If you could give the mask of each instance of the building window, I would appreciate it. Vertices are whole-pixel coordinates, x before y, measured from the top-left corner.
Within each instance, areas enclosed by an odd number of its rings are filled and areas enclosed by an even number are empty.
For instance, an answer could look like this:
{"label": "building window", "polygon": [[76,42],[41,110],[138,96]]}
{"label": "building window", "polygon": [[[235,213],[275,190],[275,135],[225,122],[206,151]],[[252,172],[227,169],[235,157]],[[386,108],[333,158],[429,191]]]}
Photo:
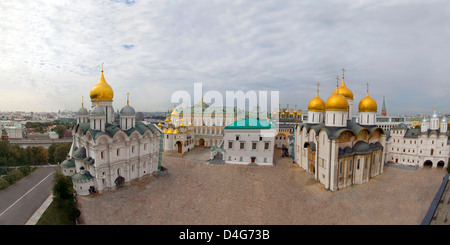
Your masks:
{"label": "building window", "polygon": [[236,136],[236,141],[240,140],[239,139],[239,136]]}
{"label": "building window", "polygon": [[269,149],[269,144],[270,143],[266,142],[265,143],[264,149],[267,150]]}
{"label": "building window", "polygon": [[132,153],[136,152],[135,151],[135,146],[132,146]]}
{"label": "building window", "polygon": [[262,138],[260,135],[259,140],[262,141],[263,137]]}
{"label": "building window", "polygon": [[118,157],[119,155],[120,149],[117,149],[116,154]]}
{"label": "building window", "polygon": [[144,150],[146,150],[147,146],[147,144],[144,144]]}
{"label": "building window", "polygon": [[357,166],[357,170],[359,170],[360,166],[360,159],[358,159]]}
{"label": "building window", "polygon": [[242,142],[240,144],[240,149],[244,149],[245,144],[246,143]]}
{"label": "building window", "polygon": [[340,162],[339,171],[340,174],[342,174],[342,162]]}
{"label": "building window", "polygon": [[257,147],[257,143],[253,142],[255,143],[252,143],[252,149],[254,149],[254,151]]}
{"label": "building window", "polygon": [[231,140],[228,145],[228,149],[232,149],[233,143]]}
{"label": "building window", "polygon": [[104,159],[104,151],[102,151],[101,154],[101,159]]}
{"label": "building window", "polygon": [[352,171],[352,160],[350,160],[349,169],[349,171]]}
{"label": "building window", "polygon": [[243,161],[243,157],[240,157],[240,160],[238,161],[242,162]]}
{"label": "building window", "polygon": [[228,161],[231,161],[231,156],[228,156]]}

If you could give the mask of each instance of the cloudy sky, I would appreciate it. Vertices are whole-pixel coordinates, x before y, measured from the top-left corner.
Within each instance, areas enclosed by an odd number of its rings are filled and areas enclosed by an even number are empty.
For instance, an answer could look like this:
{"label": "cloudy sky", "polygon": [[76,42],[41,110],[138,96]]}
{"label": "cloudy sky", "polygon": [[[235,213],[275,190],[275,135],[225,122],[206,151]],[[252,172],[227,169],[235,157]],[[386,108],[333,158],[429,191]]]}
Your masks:
{"label": "cloudy sky", "polygon": [[325,101],[336,86],[336,76],[342,76],[341,68],[345,68],[346,85],[354,92],[356,106],[365,95],[367,81],[370,85],[370,96],[378,101],[379,111],[385,95],[389,114],[403,114],[430,113],[436,105],[439,112],[450,113],[449,95],[450,87],[450,4],[448,0],[436,1],[394,0],[334,1],[265,0],[151,0],[57,1],[24,0],[22,1],[0,1],[0,111],[40,111],[79,110],[82,95],[88,103],[90,89],[98,82],[103,61],[105,78],[114,90],[114,108],[119,109],[126,104],[126,93],[130,91],[130,103],[138,111],[161,111],[174,107],[170,102],[171,95],[178,90],[193,92],[194,83],[203,83],[203,91],[216,90],[224,93],[228,90],[280,91],[280,104],[296,105],[306,111],[309,100],[315,96],[316,83],[321,82],[320,95]]}

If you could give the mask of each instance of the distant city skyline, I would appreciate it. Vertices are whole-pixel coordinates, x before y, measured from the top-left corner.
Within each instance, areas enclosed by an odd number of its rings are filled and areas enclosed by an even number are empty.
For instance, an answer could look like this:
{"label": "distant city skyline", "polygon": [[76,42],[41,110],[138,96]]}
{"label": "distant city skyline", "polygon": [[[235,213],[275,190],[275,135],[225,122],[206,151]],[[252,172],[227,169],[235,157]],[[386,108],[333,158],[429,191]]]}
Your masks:
{"label": "distant city skyline", "polygon": [[1,86],[0,111],[38,111],[79,110],[83,95],[85,107],[90,107],[89,93],[100,77],[103,61],[105,78],[114,90],[114,110],[119,109],[126,105],[126,94],[130,91],[130,104],[138,111],[149,112],[164,111],[174,108],[169,99],[176,90],[183,90],[193,93],[193,83],[202,82],[205,91],[248,90],[279,91],[281,106],[290,105],[306,112],[308,102],[316,95],[316,83],[320,82],[320,97],[325,101],[336,87],[336,76],[342,77],[341,69],[346,68],[345,79],[347,87],[353,91],[356,106],[366,94],[366,82],[370,84],[369,94],[377,101],[379,114],[385,96],[388,115],[401,115],[432,114],[434,107],[440,113],[450,112],[449,96],[450,86],[446,72],[450,64],[450,51],[446,41],[450,39],[450,17],[447,13],[450,2],[406,0],[392,1],[298,1],[294,0],[268,1],[150,1],[97,1],[55,2],[39,1],[1,2],[0,75]]}

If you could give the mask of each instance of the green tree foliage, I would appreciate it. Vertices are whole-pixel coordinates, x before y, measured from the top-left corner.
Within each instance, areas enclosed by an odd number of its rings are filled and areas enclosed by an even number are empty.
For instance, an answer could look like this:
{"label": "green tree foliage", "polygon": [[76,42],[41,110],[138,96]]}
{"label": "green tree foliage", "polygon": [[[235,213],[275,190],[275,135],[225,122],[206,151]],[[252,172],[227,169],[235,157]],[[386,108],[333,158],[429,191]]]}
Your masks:
{"label": "green tree foliage", "polygon": [[59,136],[59,138],[62,138],[64,134],[64,133],[67,129],[67,127],[63,125],[59,125],[55,127],[54,130]]}
{"label": "green tree foliage", "polygon": [[24,177],[23,173],[15,169],[13,170],[8,171],[7,175],[3,176],[3,179],[7,181],[11,185],[18,181],[19,180]]}
{"label": "green tree foliage", "polygon": [[7,188],[9,186],[9,182],[0,177],[0,191]]}
{"label": "green tree foliage", "polygon": [[60,163],[64,161],[66,159],[71,147],[72,143],[68,142],[70,143],[60,143],[57,145],[53,154],[53,157],[54,163]]}
{"label": "green tree foliage", "polygon": [[55,201],[60,205],[58,206],[62,206],[64,205],[66,200],[71,200],[69,199],[73,197],[73,188],[72,181],[70,177],[64,176],[60,170],[59,170],[55,172],[55,175],[53,181],[53,186],[52,190],[54,198],[54,202]]}

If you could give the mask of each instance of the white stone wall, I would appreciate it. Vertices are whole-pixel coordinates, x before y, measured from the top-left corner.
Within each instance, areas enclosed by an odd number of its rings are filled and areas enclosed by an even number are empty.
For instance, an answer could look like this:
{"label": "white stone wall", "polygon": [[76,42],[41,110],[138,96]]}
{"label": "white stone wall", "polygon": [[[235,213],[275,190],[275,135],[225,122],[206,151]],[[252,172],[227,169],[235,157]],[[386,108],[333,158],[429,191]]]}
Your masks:
{"label": "white stone wall", "polygon": [[[274,141],[275,130],[240,129],[226,129],[224,138],[225,162],[231,164],[250,164],[252,156],[256,156],[255,163],[259,165],[273,165],[273,159],[274,149],[275,139]],[[240,149],[240,144],[244,142],[244,149]],[[256,145],[256,149],[252,149],[254,142]],[[268,143],[268,149],[265,149],[265,144]],[[230,142],[232,143],[232,148],[229,147]],[[240,139],[236,140],[237,135]]]}

